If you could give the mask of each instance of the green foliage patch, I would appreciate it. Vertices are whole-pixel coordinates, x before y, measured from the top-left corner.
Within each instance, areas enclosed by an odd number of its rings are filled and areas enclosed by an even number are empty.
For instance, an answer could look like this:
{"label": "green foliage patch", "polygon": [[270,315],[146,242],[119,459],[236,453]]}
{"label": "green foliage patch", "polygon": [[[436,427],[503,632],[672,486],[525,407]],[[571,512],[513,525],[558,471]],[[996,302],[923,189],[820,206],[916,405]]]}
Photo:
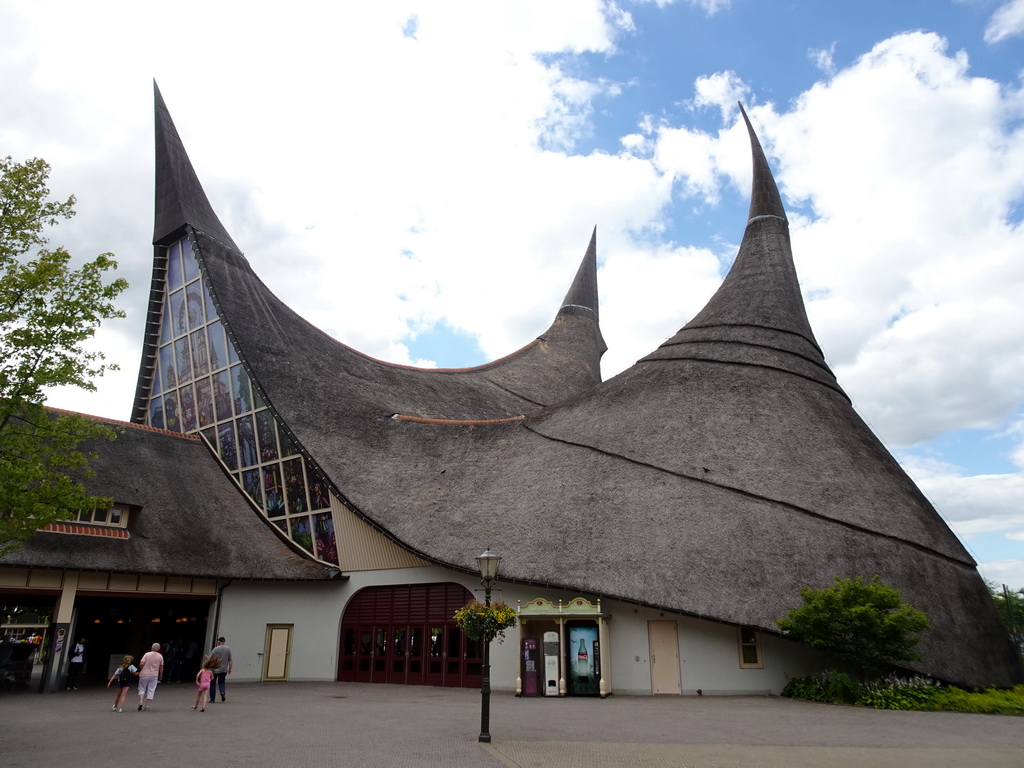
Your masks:
{"label": "green foliage patch", "polygon": [[929,620],[923,612],[903,602],[898,590],[881,582],[877,575],[870,580],[835,577],[835,583],[829,587],[818,589],[807,586],[800,587],[799,594],[804,604],[775,623],[792,639],[819,650],[857,673],[861,680],[885,670],[895,663],[919,658],[913,649],[919,640],[917,634],[929,628]]}
{"label": "green foliage patch", "polygon": [[107,279],[117,265],[111,254],[102,254],[76,268],[72,255],[62,248],[47,248],[46,229],[74,215],[74,196],[64,201],[49,200],[49,165],[39,158],[19,163],[0,157],[0,555],[12,551],[42,526],[56,520],[74,519],[80,511],[109,505],[111,500],[90,496],[81,480],[88,475],[89,453],[78,450],[79,444],[91,438],[113,439],[115,431],[89,418],[46,410],[44,405],[46,389],[65,385],[94,391],[93,380],[115,366],[105,365],[103,353],[89,345],[103,320],[125,316],[113,303],[128,284],[122,279]]}
{"label": "green foliage patch", "polygon": [[817,675],[791,679],[782,692],[782,696],[808,701],[869,707],[876,709],[914,711],[949,711],[984,714],[1024,715],[1024,684],[1010,689],[966,690],[951,686],[946,687],[933,680],[918,676],[906,678],[893,675],[866,683],[858,683],[845,673],[833,669]]}

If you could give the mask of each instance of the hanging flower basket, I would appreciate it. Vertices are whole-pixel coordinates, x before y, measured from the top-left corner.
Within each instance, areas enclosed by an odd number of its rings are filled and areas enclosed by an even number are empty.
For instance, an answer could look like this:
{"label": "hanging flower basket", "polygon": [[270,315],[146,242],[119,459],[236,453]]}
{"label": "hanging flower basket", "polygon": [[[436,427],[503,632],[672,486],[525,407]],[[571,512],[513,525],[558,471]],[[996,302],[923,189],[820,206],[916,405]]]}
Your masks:
{"label": "hanging flower basket", "polygon": [[472,639],[481,639],[485,642],[489,642],[497,637],[501,643],[504,639],[504,630],[515,627],[517,620],[516,612],[504,602],[494,603],[488,606],[477,601],[471,601],[455,612],[454,617],[459,628],[468,637]]}

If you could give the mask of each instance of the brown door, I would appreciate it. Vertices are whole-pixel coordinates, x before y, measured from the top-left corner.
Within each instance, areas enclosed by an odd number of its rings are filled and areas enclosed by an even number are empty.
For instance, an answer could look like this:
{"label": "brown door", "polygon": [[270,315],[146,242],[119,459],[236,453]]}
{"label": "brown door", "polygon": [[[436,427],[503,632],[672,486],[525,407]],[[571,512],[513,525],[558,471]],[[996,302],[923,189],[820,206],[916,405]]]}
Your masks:
{"label": "brown door", "polygon": [[342,628],[342,638],[338,680],[343,681],[356,681],[357,652],[357,628],[352,626]]}
{"label": "brown door", "polygon": [[373,644],[374,634],[372,626],[361,626],[356,629],[357,640],[355,682],[371,682],[373,658]]}
{"label": "brown door", "polygon": [[340,681],[478,687],[482,680],[482,645],[465,638],[454,622],[454,612],[473,596],[461,585],[450,583],[370,587],[363,589],[352,598],[342,620],[338,675]]}
{"label": "brown door", "polygon": [[414,626],[409,628],[407,657],[408,663],[406,682],[408,684],[422,685],[425,679],[426,661],[426,644],[424,640],[427,630],[421,626]]}
{"label": "brown door", "polygon": [[381,683],[388,683],[388,670],[387,661],[391,627],[386,626],[375,626],[374,630],[373,657],[371,668],[372,669],[370,682]]}
{"label": "brown door", "polygon": [[439,626],[430,625],[427,629],[427,652],[428,658],[426,680],[426,685],[439,686],[444,685],[445,673],[446,645],[446,628],[443,624]]}

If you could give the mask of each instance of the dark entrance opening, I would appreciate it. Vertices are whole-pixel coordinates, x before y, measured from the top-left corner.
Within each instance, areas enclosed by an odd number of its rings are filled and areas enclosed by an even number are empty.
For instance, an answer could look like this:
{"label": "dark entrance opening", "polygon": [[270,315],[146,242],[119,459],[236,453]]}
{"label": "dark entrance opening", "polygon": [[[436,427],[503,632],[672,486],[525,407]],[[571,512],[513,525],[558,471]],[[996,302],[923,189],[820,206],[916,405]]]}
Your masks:
{"label": "dark entrance opening", "polygon": [[123,655],[130,654],[137,660],[155,643],[171,647],[171,651],[165,654],[165,674],[170,682],[191,682],[197,671],[203,655],[210,603],[210,598],[168,598],[155,596],[137,597],[80,596],[76,600],[77,616],[73,633],[74,641],[81,637],[86,638],[85,667],[79,682],[87,684],[105,684],[109,677],[112,662],[119,663]]}

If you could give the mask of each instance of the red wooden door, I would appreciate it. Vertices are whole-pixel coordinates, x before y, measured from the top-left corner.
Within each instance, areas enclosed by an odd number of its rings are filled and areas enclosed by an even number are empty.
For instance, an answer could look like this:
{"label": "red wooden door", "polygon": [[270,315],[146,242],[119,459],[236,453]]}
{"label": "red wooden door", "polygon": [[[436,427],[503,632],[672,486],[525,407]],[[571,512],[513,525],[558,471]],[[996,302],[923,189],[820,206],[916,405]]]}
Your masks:
{"label": "red wooden door", "polygon": [[342,620],[338,679],[344,681],[448,686],[479,687],[482,679],[482,645],[465,638],[454,622],[454,612],[473,597],[467,589],[454,583],[367,587],[352,598]]}

